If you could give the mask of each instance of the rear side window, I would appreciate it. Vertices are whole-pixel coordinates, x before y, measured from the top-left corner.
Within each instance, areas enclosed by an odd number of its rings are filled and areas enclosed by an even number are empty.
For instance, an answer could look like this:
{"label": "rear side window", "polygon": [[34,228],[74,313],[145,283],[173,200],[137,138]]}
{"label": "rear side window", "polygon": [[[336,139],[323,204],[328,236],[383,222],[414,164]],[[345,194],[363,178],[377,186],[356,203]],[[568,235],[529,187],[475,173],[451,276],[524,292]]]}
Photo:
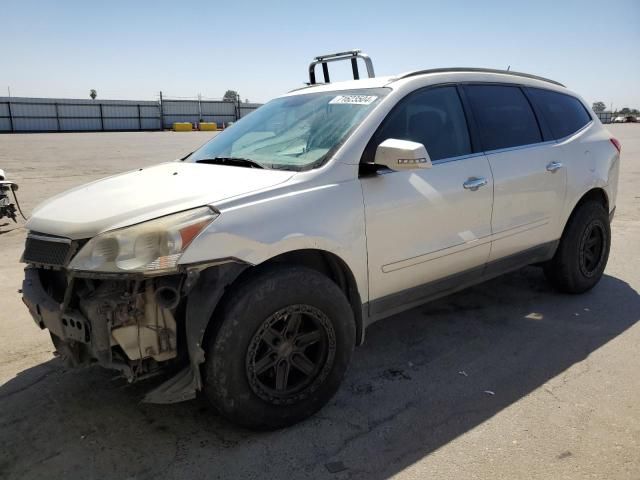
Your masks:
{"label": "rear side window", "polygon": [[542,141],[540,129],[533,111],[526,97],[519,87],[490,85],[473,85],[465,87],[465,92],[469,101],[474,114],[480,135],[482,146],[485,151],[531,144]]}
{"label": "rear side window", "polygon": [[577,131],[591,121],[591,118],[583,105],[579,100],[571,96],[560,93],[542,89],[534,88],[529,88],[528,91],[532,100],[542,113],[550,129],[552,134],[556,139],[565,137]]}
{"label": "rear side window", "polygon": [[407,96],[391,111],[374,137],[365,154],[366,161],[372,161],[375,154],[375,150],[380,143],[390,138],[413,141],[423,144],[432,160],[448,158],[471,154],[471,143],[464,113],[456,87],[447,86],[420,90]]}

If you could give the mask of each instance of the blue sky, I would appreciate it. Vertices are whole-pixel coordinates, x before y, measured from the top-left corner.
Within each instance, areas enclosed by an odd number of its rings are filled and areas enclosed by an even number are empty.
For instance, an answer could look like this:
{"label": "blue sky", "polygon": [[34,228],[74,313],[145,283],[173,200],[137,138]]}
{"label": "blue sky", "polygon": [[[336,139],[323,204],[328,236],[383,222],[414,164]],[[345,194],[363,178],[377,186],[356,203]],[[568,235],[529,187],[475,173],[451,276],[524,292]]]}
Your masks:
{"label": "blue sky", "polygon": [[221,97],[226,89],[237,89],[243,98],[262,102],[303,84],[309,59],[318,54],[359,47],[371,55],[378,75],[392,74],[414,69],[455,66],[510,68],[556,79],[591,101],[602,100],[609,106],[640,108],[640,0],[470,1],[322,1],[169,1],[18,1],[0,0],[0,96],[6,94],[9,85],[13,96],[87,97],[90,88],[96,89],[100,98],[155,99],[159,90],[170,96],[190,96]]}

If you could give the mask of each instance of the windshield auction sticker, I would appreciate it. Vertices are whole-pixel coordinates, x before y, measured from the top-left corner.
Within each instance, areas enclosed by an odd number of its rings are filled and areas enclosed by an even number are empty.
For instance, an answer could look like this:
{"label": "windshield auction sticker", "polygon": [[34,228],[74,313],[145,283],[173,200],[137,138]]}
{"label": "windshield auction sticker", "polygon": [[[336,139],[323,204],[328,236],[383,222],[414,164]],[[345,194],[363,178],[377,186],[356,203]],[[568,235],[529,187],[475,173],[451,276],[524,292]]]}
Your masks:
{"label": "windshield auction sticker", "polygon": [[331,100],[328,104],[340,104],[363,105],[368,105],[374,102],[378,97],[370,95],[338,95]]}

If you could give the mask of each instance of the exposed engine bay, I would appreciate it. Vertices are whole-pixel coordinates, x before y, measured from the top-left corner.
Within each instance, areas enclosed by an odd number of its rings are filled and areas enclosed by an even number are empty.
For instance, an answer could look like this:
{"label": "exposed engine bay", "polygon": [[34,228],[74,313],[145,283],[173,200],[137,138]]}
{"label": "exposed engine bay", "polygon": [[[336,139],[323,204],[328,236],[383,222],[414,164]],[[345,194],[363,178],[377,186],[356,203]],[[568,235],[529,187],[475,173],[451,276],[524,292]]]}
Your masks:
{"label": "exposed engine bay", "polygon": [[159,371],[159,364],[178,358],[177,340],[178,336],[175,312],[180,300],[181,276],[176,275],[154,279],[117,279],[67,278],[67,274],[60,270],[29,267],[23,289],[29,291],[24,300],[40,327],[49,329],[58,352],[69,366],[79,366],[97,362],[103,366],[119,370],[131,382]]}

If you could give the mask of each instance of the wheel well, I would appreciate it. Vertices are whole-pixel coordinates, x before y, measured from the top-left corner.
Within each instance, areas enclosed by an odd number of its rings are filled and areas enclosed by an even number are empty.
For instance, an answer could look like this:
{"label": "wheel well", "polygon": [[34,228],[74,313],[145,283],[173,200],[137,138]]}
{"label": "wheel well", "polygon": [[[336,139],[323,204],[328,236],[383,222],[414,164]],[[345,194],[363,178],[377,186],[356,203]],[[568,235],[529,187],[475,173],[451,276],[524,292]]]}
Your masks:
{"label": "wheel well", "polygon": [[600,203],[605,209],[609,214],[609,206],[608,197],[605,191],[601,188],[593,188],[585,193],[576,204],[570,214],[565,223],[562,234],[561,238],[564,237],[564,233],[572,218],[576,213],[581,206],[586,203],[590,201],[594,201]]}
{"label": "wheel well", "polygon": [[589,201],[596,201],[602,204],[605,209],[609,214],[609,204],[608,197],[604,189],[600,188],[593,188],[584,194],[581,198],[577,203],[573,210],[572,214],[583,204]]}
{"label": "wheel well", "polygon": [[219,326],[215,319],[217,313],[235,287],[257,273],[278,265],[303,266],[318,271],[336,283],[346,296],[352,309],[356,326],[356,339],[358,346],[364,341],[364,329],[362,305],[355,278],[347,265],[336,255],[323,250],[303,249],[284,253],[255,266],[247,268],[240,273],[232,282],[224,286],[224,293],[216,305],[211,318],[206,328],[203,344],[207,344],[209,339],[216,334]]}

